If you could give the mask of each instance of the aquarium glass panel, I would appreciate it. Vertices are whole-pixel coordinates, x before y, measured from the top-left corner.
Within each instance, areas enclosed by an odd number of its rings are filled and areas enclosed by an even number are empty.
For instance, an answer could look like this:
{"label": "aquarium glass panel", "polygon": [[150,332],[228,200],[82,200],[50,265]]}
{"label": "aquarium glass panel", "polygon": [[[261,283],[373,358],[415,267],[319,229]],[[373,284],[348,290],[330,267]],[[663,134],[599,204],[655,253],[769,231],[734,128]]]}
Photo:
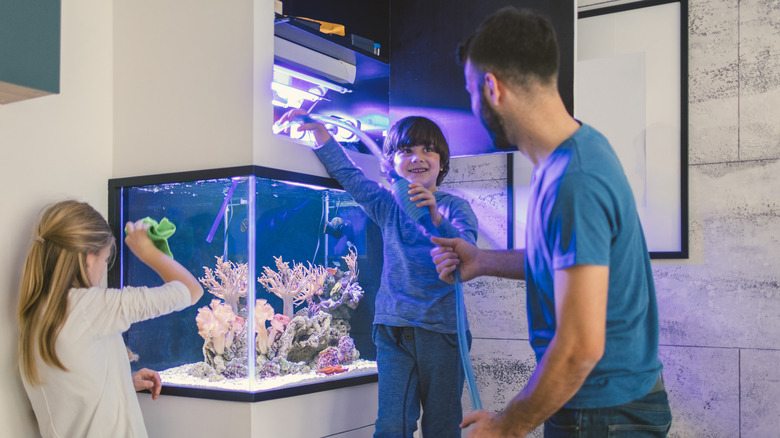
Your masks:
{"label": "aquarium glass panel", "polygon": [[[125,222],[150,217],[162,226],[163,220],[175,226],[175,232],[166,239],[172,256],[196,276],[204,287],[204,295],[197,304],[178,312],[135,324],[123,335],[132,358],[131,369],[150,368],[160,372],[166,392],[176,393],[175,388],[193,390],[184,394],[207,397],[212,393],[241,393],[262,394],[290,388],[307,389],[353,384],[376,376],[376,352],[371,339],[373,303],[381,272],[382,244],[380,231],[353,200],[330,179],[250,167],[110,180],[110,222],[116,233]],[[109,286],[155,286],[163,283],[159,276],[134,256],[123,243],[116,265],[109,271]]]}

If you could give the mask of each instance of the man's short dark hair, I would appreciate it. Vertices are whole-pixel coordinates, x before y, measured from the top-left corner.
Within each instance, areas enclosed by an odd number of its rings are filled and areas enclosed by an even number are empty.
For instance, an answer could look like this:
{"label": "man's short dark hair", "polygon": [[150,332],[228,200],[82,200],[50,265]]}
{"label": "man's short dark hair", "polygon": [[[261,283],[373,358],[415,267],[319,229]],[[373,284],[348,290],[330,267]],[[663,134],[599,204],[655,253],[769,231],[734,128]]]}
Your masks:
{"label": "man's short dark hair", "polygon": [[457,54],[459,63],[463,65],[467,60],[480,71],[493,73],[500,80],[526,87],[535,81],[547,85],[556,83],[559,69],[559,52],[555,30],[547,18],[532,10],[510,7],[500,9],[485,19],[476,30],[458,47]]}

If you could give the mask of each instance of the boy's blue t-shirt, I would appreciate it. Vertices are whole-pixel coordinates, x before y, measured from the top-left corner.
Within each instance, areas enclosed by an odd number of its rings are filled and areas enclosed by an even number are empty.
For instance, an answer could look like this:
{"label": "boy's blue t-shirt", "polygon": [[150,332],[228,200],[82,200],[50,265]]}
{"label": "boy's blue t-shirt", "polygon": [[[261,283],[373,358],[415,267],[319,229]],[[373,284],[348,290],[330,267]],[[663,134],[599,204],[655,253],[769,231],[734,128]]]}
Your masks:
{"label": "boy's blue t-shirt", "polygon": [[[390,190],[379,183],[368,179],[360,169],[356,167],[336,141],[332,140],[314,150],[332,177],[338,181],[367,214],[381,229],[383,240],[383,266],[380,285],[376,295],[374,324],[423,328],[434,332],[452,334],[456,333],[455,293],[454,286],[440,280],[430,254],[434,245],[421,226],[411,219],[396,202]],[[442,191],[435,191],[437,208],[443,219],[437,230],[442,237],[461,237],[475,245],[477,237],[477,218],[466,200]]]}
{"label": "boy's blue t-shirt", "polygon": [[632,191],[617,156],[604,136],[588,125],[583,125],[542,163],[533,172],[526,230],[526,255],[527,305],[530,343],[540,361],[555,332],[556,324],[553,278],[554,271],[577,265],[600,265],[609,267],[606,339],[604,354],[581,388],[567,404],[567,408],[588,408],[614,406],[642,397],[652,388],[662,368],[658,355],[658,314],[650,259]]}

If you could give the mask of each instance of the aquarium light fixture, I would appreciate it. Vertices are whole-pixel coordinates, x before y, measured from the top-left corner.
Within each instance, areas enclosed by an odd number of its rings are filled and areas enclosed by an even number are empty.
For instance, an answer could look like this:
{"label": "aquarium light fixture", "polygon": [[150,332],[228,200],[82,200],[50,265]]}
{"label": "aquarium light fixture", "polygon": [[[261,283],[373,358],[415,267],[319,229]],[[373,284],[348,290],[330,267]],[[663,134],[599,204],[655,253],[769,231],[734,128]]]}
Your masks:
{"label": "aquarium light fixture", "polygon": [[[333,128],[331,132],[335,140],[341,143],[344,142],[357,142],[358,138],[355,132],[361,129],[361,122],[358,120],[351,117],[347,117],[343,116],[339,117],[331,115],[330,120],[337,120],[342,123],[337,125],[333,123]],[[344,126],[347,125],[353,127],[353,129],[348,129]],[[327,126],[328,122],[324,122]]]}
{"label": "aquarium light fixture", "polygon": [[280,82],[276,76],[278,74],[287,75],[310,83],[316,85],[344,94],[353,92],[350,89],[312,76],[275,64],[273,65],[274,74],[274,82]]}
{"label": "aquarium light fixture", "polygon": [[287,108],[291,107],[300,109],[304,101],[316,102],[323,99],[323,97],[308,91],[300,90],[292,86],[278,82],[272,82],[271,87],[274,93],[272,102],[276,106]]}
{"label": "aquarium light fixture", "polygon": [[354,84],[356,77],[356,66],[352,63],[326,55],[320,52],[296,43],[289,41],[278,36],[274,37],[274,53],[275,59],[279,59],[295,66],[299,66],[317,75],[339,83],[350,84]]}

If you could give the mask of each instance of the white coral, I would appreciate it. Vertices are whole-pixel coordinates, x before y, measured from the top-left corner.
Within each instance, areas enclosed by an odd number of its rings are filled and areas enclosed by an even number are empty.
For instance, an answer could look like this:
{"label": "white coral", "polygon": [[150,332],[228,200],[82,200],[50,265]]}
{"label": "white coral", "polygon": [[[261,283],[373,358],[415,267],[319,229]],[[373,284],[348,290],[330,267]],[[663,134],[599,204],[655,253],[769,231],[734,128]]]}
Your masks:
{"label": "white coral", "polygon": [[307,279],[309,271],[306,267],[301,264],[293,264],[293,268],[289,268],[289,263],[283,262],[282,257],[274,257],[278,271],[275,271],[265,265],[263,275],[257,280],[269,291],[283,299],[283,314],[288,317],[292,318],[294,305],[302,303],[308,296],[309,291]]}
{"label": "white coral", "polygon": [[198,279],[212,294],[224,300],[231,308],[234,313],[238,314],[238,304],[240,297],[246,296],[247,290],[247,279],[248,265],[244,263],[237,264],[230,261],[223,262],[222,257],[217,257],[216,269],[212,270],[204,266],[205,277]]}

